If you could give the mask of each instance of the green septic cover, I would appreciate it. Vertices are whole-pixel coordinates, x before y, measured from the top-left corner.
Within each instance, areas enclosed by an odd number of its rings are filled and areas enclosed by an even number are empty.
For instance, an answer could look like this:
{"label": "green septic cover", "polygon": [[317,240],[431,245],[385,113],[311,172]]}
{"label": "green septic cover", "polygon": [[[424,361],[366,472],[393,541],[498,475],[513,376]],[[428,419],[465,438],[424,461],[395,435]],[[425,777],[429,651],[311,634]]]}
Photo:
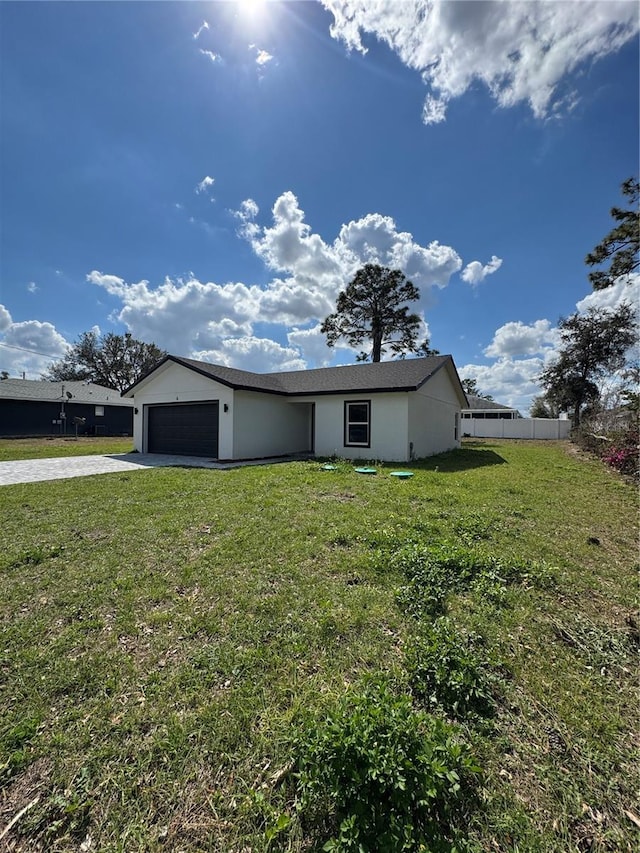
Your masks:
{"label": "green septic cover", "polygon": [[407,479],[413,476],[413,472],[405,471],[393,471],[395,472],[390,472],[390,476],[397,477],[401,479]]}
{"label": "green septic cover", "polygon": [[356,468],[354,469],[356,473],[365,474],[373,474],[377,473],[375,468],[367,467],[362,467],[360,468]]}

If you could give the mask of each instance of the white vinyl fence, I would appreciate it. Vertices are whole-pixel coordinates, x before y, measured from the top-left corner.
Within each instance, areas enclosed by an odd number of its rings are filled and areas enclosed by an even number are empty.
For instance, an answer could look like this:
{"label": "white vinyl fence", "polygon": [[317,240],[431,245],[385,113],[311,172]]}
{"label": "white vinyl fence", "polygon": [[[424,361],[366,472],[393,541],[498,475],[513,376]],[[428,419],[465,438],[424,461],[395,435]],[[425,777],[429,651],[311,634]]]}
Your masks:
{"label": "white vinyl fence", "polygon": [[567,438],[572,424],[569,420],[538,418],[492,419],[479,419],[469,418],[461,420],[461,427],[463,436],[498,438],[540,439],[555,440]]}

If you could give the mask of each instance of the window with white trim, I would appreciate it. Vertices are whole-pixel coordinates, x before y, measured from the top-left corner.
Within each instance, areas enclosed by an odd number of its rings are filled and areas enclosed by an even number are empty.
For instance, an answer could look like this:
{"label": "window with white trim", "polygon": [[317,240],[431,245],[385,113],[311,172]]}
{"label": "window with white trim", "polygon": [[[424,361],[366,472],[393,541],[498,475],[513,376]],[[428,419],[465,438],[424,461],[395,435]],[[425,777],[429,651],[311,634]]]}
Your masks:
{"label": "window with white trim", "polygon": [[96,405],[95,408],[95,415],[96,417],[100,417],[104,416],[104,406],[100,405]]}
{"label": "window with white trim", "polygon": [[370,447],[370,425],[371,404],[369,400],[362,401],[346,401],[344,411],[344,445],[348,447]]}

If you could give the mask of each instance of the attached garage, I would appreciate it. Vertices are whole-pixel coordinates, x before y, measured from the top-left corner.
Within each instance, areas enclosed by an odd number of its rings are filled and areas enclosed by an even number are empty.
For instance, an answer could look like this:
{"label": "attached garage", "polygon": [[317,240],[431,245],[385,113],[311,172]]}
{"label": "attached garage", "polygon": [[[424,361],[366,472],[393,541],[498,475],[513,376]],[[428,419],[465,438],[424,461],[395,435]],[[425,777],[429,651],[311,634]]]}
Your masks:
{"label": "attached garage", "polygon": [[461,406],[468,404],[451,356],[436,356],[376,363],[262,374],[169,355],[122,394],[134,401],[134,443],[137,451],[203,457],[219,460],[265,459],[294,454],[340,455],[346,458],[406,461],[459,447],[459,418]]}
{"label": "attached garage", "polygon": [[147,418],[148,452],[218,458],[219,408],[218,400],[199,403],[155,405],[147,405]]}

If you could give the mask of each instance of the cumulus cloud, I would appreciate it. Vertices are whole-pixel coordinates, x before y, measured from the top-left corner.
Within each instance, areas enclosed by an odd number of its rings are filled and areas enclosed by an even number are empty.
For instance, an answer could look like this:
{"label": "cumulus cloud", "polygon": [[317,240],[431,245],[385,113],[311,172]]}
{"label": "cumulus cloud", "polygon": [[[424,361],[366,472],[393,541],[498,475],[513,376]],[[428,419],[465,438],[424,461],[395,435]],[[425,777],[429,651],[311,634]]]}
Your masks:
{"label": "cumulus cloud", "polygon": [[546,362],[541,358],[532,357],[523,359],[503,358],[489,365],[467,364],[457,368],[460,377],[476,379],[478,388],[484,393],[491,394],[497,402],[518,409],[524,414],[529,407],[533,396],[540,393],[540,389],[536,381],[537,377],[544,368]]}
{"label": "cumulus cloud", "polygon": [[32,293],[36,293],[39,289],[37,285],[34,281],[32,281],[27,284],[27,288],[28,292]]}
{"label": "cumulus cloud", "polygon": [[601,309],[615,310],[625,302],[635,306],[640,306],[640,274],[635,273],[619,278],[613,286],[600,290],[594,291],[578,302],[576,307],[581,314],[593,307]]}
{"label": "cumulus cloud", "polygon": [[4,305],[0,305],[0,369],[5,370],[12,376],[21,376],[25,372],[26,378],[37,379],[52,363],[65,355],[69,344],[51,323],[34,320],[14,322],[9,312]]}
{"label": "cumulus cloud", "polygon": [[0,332],[4,331],[12,325],[12,320],[11,315],[4,305],[0,304]]}
{"label": "cumulus cloud", "polygon": [[509,322],[497,329],[491,344],[483,351],[486,356],[500,358],[539,354],[544,352],[557,345],[559,341],[559,334],[557,328],[552,328],[550,321],[543,319],[527,325],[519,321]]}
{"label": "cumulus cloud", "polygon": [[589,0],[581,2],[542,2],[538,0],[469,2],[444,0],[320,0],[335,18],[329,32],[351,49],[366,53],[363,35],[370,34],[389,45],[406,66],[419,72],[429,90],[423,109],[423,121],[428,124],[443,122],[449,101],[465,94],[477,81],[484,84],[500,107],[509,107],[526,102],[537,119],[568,110],[576,103],[576,93],[570,87],[569,78],[583,63],[595,61],[618,50],[638,32],[637,4],[623,0]]}
{"label": "cumulus cloud", "polygon": [[477,286],[480,283],[488,276],[496,272],[501,267],[503,260],[494,255],[486,265],[482,265],[479,261],[472,261],[466,266],[461,274],[462,279],[473,287]]}
{"label": "cumulus cloud", "polygon": [[297,349],[284,347],[275,341],[269,339],[253,337],[223,339],[216,348],[194,352],[193,358],[229,366],[240,367],[246,370],[262,373],[280,371],[300,370],[307,366]]}
{"label": "cumulus cloud", "polygon": [[326,345],[326,336],[320,331],[321,327],[320,322],[312,327],[307,329],[301,329],[295,328],[287,334],[288,343],[300,352],[306,363],[314,364],[317,367],[322,367],[329,366],[335,356],[335,352]]}
{"label": "cumulus cloud", "polygon": [[[292,278],[285,281],[286,286],[296,285],[313,291],[333,303],[337,295],[364,263],[375,263],[399,269],[421,289],[422,304],[427,305],[432,303],[431,289],[446,287],[452,274],[461,268],[462,262],[455,249],[433,241],[424,246],[419,244],[411,233],[399,231],[392,218],[375,213],[343,225],[333,243],[326,242],[320,235],[313,233],[295,195],[288,190],[278,198],[273,207],[273,225],[252,231],[250,242],[255,252],[271,269],[290,273]],[[313,315],[298,319],[312,320]]]}
{"label": "cumulus cloud", "polygon": [[215,178],[207,175],[196,185],[195,190],[196,194],[206,193],[215,182]]}
{"label": "cumulus cloud", "polygon": [[239,234],[249,240],[259,233],[259,227],[254,221],[259,212],[259,208],[257,204],[254,200],[249,198],[243,201],[239,209],[234,211],[230,211],[232,215],[240,221]]}
{"label": "cumulus cloud", "polygon": [[[152,341],[179,356],[207,352],[212,359],[244,369],[260,363],[257,353],[263,351],[274,369],[294,369],[292,365],[324,365],[337,354],[327,348],[318,324],[334,310],[336,297],[366,261],[401,269],[421,290],[420,311],[433,302],[433,290],[445,287],[453,274],[461,269],[462,261],[453,248],[434,241],[421,245],[411,233],[400,231],[392,218],[375,213],[344,224],[332,242],[313,232],[294,193],[285,191],[275,200],[269,225],[258,224],[259,207],[253,199],[246,199],[233,214],[239,222],[239,234],[274,275],[265,286],[230,283],[201,282],[192,275],[174,280],[168,278],[154,287],[146,280],[130,283],[120,277],[94,270],[86,278],[122,303],[113,316],[141,340]],[[288,348],[275,343],[269,350],[265,339],[255,336],[257,323],[273,325],[275,335],[288,335]],[[261,369],[266,369],[264,353]],[[251,340],[251,347],[240,343]]]}

